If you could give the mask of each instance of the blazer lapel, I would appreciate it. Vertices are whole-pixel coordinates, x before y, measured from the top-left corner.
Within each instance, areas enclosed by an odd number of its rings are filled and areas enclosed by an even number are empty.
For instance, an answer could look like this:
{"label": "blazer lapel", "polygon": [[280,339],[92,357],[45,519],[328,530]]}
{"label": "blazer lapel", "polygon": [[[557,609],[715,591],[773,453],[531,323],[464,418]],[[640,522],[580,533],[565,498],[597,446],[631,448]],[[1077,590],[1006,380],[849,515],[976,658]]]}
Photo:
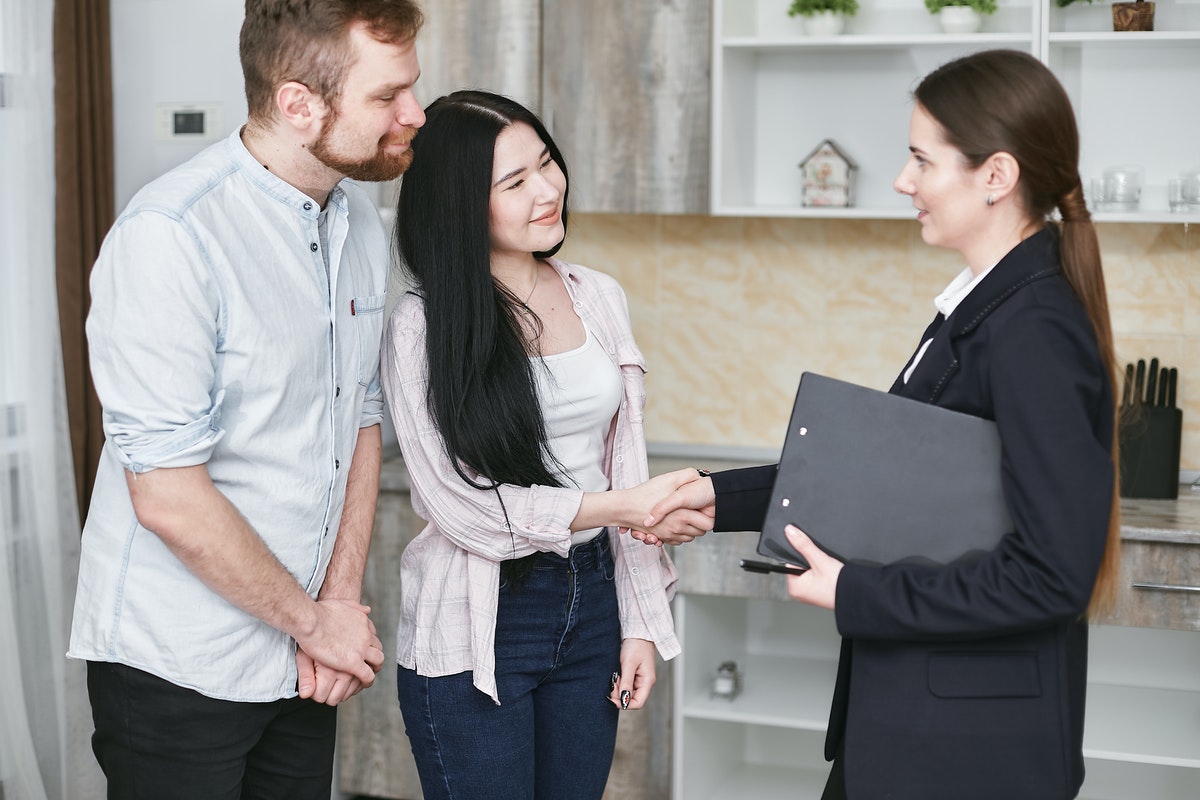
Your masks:
{"label": "blazer lapel", "polygon": [[921,343],[933,337],[907,384],[903,382],[903,371],[893,385],[891,392],[927,403],[935,403],[949,380],[960,367],[954,341],[975,329],[990,312],[1018,289],[1030,282],[1060,272],[1056,233],[1048,227],[1025,239],[1004,257],[979,285],[974,288],[947,319],[939,313],[922,338]]}

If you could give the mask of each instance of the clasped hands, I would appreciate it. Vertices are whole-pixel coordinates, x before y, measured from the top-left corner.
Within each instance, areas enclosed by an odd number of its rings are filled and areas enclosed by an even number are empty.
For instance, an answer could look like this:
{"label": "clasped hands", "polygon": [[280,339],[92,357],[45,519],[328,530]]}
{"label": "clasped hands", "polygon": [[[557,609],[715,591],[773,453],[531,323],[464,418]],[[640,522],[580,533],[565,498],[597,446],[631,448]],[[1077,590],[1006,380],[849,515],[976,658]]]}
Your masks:
{"label": "clasped hands", "polygon": [[[640,491],[658,492],[659,496],[640,525],[630,526],[629,535],[648,545],[679,544],[691,542],[711,529],[715,519],[716,499],[712,479],[691,468],[659,475],[636,488]],[[789,595],[796,600],[828,609],[834,609],[838,578],[844,564],[821,550],[803,531],[789,524],[784,530],[790,542],[809,564],[809,570],[802,575],[787,577]]]}
{"label": "clasped hands", "polygon": [[352,600],[321,597],[316,602],[318,622],[312,635],[297,639],[296,659],[299,697],[334,706],[338,705],[373,683],[384,662],[384,652],[373,621],[368,616],[371,608]]}
{"label": "clasped hands", "polygon": [[691,467],[656,476],[635,488],[639,500],[638,509],[646,510],[643,518],[629,527],[628,532],[632,537],[649,545],[680,544],[690,542],[711,530],[715,519],[715,493],[711,479]]}

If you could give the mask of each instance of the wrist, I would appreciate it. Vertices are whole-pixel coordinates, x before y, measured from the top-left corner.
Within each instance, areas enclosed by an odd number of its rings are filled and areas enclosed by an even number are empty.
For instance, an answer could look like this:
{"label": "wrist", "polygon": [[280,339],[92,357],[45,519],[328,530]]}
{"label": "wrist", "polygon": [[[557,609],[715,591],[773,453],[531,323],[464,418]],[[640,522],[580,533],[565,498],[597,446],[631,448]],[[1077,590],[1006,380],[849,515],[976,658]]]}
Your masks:
{"label": "wrist", "polygon": [[280,629],[298,642],[309,639],[315,634],[319,626],[319,614],[317,602],[305,593],[301,593],[302,599],[292,615],[289,625]]}

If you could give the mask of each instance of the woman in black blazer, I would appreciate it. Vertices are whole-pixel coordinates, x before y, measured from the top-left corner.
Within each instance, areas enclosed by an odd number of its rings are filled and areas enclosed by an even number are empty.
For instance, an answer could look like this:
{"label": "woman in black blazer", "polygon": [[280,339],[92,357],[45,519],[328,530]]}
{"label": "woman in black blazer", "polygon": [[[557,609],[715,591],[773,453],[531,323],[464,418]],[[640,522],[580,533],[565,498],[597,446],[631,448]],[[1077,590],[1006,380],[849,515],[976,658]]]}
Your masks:
{"label": "woman in black blazer", "polygon": [[[1084,775],[1082,748],[1087,658],[1087,612],[1113,600],[1118,562],[1119,528],[1115,474],[1114,352],[1097,240],[1084,202],[1078,170],[1078,135],[1069,100],[1054,76],[1036,58],[1012,51],[987,51],[946,64],[925,78],[914,93],[908,161],[894,183],[896,190],[912,197],[926,243],[960,251],[969,266],[936,301],[940,310],[890,391],[897,394],[996,421],[1001,439],[1003,485],[1014,528],[992,553],[938,567],[902,563],[885,566],[845,565],[827,556],[794,527],[788,536],[812,569],[787,581],[793,599],[833,609],[843,642],[826,744],[826,757],[835,761],[825,798],[939,800],[1059,800],[1076,797]],[[651,516],[662,521],[672,508],[716,506],[715,530],[760,530],[776,467],[769,466],[703,476],[657,506]],[[1048,221],[1057,207],[1063,222]]]}

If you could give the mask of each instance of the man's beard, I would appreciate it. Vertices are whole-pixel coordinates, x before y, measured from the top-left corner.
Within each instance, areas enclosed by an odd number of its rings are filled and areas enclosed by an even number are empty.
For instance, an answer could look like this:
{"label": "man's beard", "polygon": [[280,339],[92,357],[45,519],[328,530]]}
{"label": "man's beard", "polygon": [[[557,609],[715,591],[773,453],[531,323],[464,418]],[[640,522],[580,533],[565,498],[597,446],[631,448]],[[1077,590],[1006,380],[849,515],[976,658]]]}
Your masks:
{"label": "man's beard", "polygon": [[417,132],[415,127],[406,127],[403,133],[390,134],[380,139],[375,154],[366,159],[351,159],[343,157],[334,152],[330,146],[331,135],[334,130],[336,120],[331,120],[314,143],[310,147],[311,154],[328,167],[354,180],[369,182],[389,181],[398,177],[411,166],[413,159],[413,151],[410,147],[398,153],[388,153],[385,149],[388,144],[411,143]]}

